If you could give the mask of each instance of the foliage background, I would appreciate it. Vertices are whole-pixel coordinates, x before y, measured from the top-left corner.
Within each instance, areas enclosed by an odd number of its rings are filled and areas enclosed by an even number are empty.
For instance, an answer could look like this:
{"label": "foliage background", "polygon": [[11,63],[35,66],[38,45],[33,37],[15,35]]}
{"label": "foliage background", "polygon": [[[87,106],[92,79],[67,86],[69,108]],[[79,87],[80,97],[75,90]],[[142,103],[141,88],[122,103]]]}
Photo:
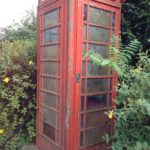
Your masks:
{"label": "foliage background", "polygon": [[132,40],[136,38],[137,39],[141,42],[143,46],[143,50],[144,52],[148,50],[150,53],[150,41],[149,43],[150,35],[150,1],[148,0],[127,0],[126,2],[122,4],[122,20],[121,31],[122,29],[121,35],[123,43],[125,43],[125,44]]}
{"label": "foliage background", "polygon": [[28,11],[25,17],[22,19],[20,23],[15,23],[3,29],[0,35],[0,48],[1,52],[0,59],[0,115],[0,130],[3,131],[0,135],[0,149],[7,150],[15,150],[19,149],[22,145],[33,142],[35,138],[35,120],[36,120],[35,116],[36,103],[35,99],[36,91],[36,42],[36,16],[33,11]]}
{"label": "foliage background", "polygon": [[124,72],[123,73],[124,75],[122,79],[121,77],[120,83],[118,87],[117,108],[115,111],[116,123],[116,131],[113,138],[115,142],[113,144],[112,149],[115,150],[146,150],[150,149],[150,91],[149,93],[150,85],[150,57],[145,53],[138,53],[138,61],[135,66],[127,66]]}

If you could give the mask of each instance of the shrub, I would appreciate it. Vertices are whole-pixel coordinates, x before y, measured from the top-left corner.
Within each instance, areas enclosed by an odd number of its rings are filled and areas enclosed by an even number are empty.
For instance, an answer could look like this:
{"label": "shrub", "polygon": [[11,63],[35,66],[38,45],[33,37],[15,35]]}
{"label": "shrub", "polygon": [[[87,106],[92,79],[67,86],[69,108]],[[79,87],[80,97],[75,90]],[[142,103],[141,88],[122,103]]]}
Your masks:
{"label": "shrub", "polygon": [[115,134],[113,138],[115,141],[112,147],[113,150],[146,150],[150,149],[150,91],[149,93],[150,87],[150,59],[148,55],[139,53],[139,60],[136,66],[134,67],[128,67],[127,66],[128,70],[125,74],[125,77],[121,82],[119,86],[118,93],[117,101],[118,107],[115,112],[116,120],[116,130]]}
{"label": "shrub", "polygon": [[35,104],[36,82],[36,76],[35,57],[36,53],[35,52],[35,43],[30,41],[20,41],[18,40],[13,42],[6,41],[1,43],[0,66],[0,149],[7,150],[14,150],[19,149],[22,144],[28,143],[34,140],[35,136]]}
{"label": "shrub", "polygon": [[106,58],[93,52],[86,54],[95,64],[105,67],[109,67],[117,72],[120,78],[120,84],[118,84],[118,96],[116,101],[117,103],[117,108],[113,111],[105,112],[111,120],[114,115],[116,121],[115,126],[115,132],[112,138],[107,135],[104,136],[106,142],[114,141],[111,148],[113,150],[150,150],[150,91],[149,93],[150,87],[150,56],[146,53],[138,53],[137,62],[135,66],[130,66],[132,59],[134,55],[135,49],[139,48],[139,41],[135,40],[130,42],[128,46],[122,47],[120,53],[115,46],[110,46],[111,57],[106,59]]}

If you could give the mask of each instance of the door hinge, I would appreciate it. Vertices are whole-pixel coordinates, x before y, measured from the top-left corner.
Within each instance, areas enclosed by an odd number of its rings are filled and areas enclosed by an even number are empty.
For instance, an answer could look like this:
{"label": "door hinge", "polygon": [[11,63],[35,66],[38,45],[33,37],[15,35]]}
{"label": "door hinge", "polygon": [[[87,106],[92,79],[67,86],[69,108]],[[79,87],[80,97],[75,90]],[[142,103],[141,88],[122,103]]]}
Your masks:
{"label": "door hinge", "polygon": [[80,74],[76,74],[76,82],[79,83],[80,83]]}

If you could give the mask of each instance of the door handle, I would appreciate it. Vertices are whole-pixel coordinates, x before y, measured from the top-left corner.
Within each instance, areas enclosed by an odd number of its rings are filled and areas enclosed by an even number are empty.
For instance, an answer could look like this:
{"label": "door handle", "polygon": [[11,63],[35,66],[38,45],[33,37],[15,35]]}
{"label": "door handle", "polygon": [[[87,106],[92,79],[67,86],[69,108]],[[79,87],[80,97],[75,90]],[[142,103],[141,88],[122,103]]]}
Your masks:
{"label": "door handle", "polygon": [[80,83],[80,74],[76,74],[76,83]]}

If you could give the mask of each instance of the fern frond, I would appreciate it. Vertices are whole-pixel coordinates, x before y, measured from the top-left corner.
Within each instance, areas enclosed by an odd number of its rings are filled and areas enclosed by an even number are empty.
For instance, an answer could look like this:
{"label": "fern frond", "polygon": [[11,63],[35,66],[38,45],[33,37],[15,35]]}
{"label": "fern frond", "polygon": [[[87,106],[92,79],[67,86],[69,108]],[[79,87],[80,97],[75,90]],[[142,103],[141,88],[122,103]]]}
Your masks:
{"label": "fern frond", "polygon": [[135,39],[136,40],[131,41],[125,48],[121,42],[121,40],[117,37],[117,41],[118,40],[120,41],[120,45],[118,46],[122,49],[121,50],[120,52],[119,49],[118,49],[115,43],[116,43],[115,37],[113,37],[111,43],[112,41],[112,45],[109,48],[109,58],[105,58],[101,55],[96,53],[95,51],[91,50],[88,51],[85,56],[89,58],[93,63],[99,66],[106,67],[110,68],[117,72],[118,76],[121,77],[124,75],[124,71],[125,72],[129,62],[133,59],[132,58],[139,49],[140,49],[141,45],[139,41]]}
{"label": "fern frond", "polygon": [[124,48],[124,50],[133,52],[137,52],[140,48],[141,47],[141,43],[136,39],[132,41]]}
{"label": "fern frond", "polygon": [[87,57],[95,64],[99,66],[110,68],[116,71],[119,76],[121,77],[122,75],[122,73],[120,65],[115,62],[117,61],[112,60],[114,59],[108,58],[109,59],[104,58],[99,54],[98,54],[93,51],[89,51],[86,55],[86,57]]}

